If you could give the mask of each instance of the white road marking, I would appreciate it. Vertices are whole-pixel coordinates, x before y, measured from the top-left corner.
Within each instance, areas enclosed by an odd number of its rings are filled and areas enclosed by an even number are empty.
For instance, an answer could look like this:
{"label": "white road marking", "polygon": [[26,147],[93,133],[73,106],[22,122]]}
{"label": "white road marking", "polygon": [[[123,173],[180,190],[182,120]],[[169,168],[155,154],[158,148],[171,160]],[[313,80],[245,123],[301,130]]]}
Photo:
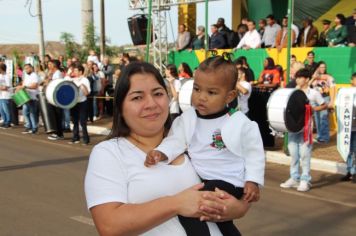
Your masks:
{"label": "white road marking", "polygon": [[76,221],[77,221],[81,223],[89,225],[94,226],[94,223],[92,219],[88,217],[82,216],[73,216],[69,218]]}
{"label": "white road marking", "polygon": [[322,201],[329,203],[337,204],[342,206],[356,208],[356,204],[355,203],[345,202],[335,200],[324,198],[317,196],[312,195],[308,193],[299,192],[294,189],[285,189],[268,186],[264,186],[264,188],[280,192],[287,193],[293,195],[299,196],[311,199]]}

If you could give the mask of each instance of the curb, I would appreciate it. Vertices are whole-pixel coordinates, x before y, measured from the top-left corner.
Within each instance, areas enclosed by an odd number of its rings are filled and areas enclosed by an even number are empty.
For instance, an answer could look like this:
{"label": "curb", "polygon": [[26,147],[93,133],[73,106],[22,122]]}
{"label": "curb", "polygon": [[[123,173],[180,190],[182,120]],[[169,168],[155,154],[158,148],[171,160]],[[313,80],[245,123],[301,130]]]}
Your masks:
{"label": "curb", "polygon": [[[311,170],[321,171],[330,173],[346,175],[346,164],[333,161],[323,160],[311,157]],[[266,161],[272,163],[290,166],[291,158],[291,157],[286,155],[283,153],[275,151],[266,151],[265,153],[266,157]],[[93,126],[88,126],[88,132],[91,133],[99,135],[107,135],[110,133],[110,129],[104,128],[105,127]]]}

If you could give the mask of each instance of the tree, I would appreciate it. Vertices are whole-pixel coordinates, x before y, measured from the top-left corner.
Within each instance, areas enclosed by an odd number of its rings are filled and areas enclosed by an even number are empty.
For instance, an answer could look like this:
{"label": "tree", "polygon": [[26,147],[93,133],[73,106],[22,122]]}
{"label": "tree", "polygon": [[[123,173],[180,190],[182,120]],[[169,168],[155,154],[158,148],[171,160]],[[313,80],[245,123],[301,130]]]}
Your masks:
{"label": "tree", "polygon": [[71,58],[75,55],[78,55],[79,53],[79,48],[75,40],[74,36],[70,33],[66,32],[62,32],[60,36],[60,41],[65,44],[65,53],[67,58]]}

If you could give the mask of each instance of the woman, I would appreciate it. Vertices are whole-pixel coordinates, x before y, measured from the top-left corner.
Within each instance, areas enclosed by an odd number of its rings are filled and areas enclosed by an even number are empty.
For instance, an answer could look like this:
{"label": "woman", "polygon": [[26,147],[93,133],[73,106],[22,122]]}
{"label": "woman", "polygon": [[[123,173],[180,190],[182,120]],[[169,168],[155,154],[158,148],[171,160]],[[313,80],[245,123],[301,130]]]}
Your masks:
{"label": "woman", "polygon": [[191,69],[188,64],[183,62],[183,63],[180,64],[178,68],[179,74],[180,81],[181,80],[186,79],[191,79],[193,76],[193,74]]}
{"label": "woman", "polygon": [[[97,229],[101,235],[137,235],[141,234],[154,236],[169,235],[186,235],[176,216],[180,215],[192,217],[199,217],[203,220],[215,220],[214,215],[218,215],[219,220],[238,218],[245,214],[248,207],[247,203],[239,201],[226,193],[221,193],[198,191],[202,186],[200,182],[187,157],[182,155],[171,165],[158,165],[153,168],[147,168],[143,166],[147,151],[157,146],[162,140],[170,126],[169,111],[168,107],[169,101],[163,78],[152,65],[142,62],[136,62],[128,65],[123,73],[115,90],[114,113],[113,128],[108,140],[101,143],[94,148],[91,154],[85,181],[85,188],[87,203],[93,217]],[[220,234],[215,224],[209,223],[211,236]],[[220,209],[226,204],[225,212]],[[202,200],[204,205],[199,204]]]}
{"label": "woman", "polygon": [[258,81],[258,87],[265,90],[273,90],[280,86],[280,74],[278,70],[277,70],[273,59],[269,57],[267,57],[264,62],[264,70],[261,72],[260,77]]}
{"label": "woman", "polygon": [[[303,63],[296,61],[292,62],[291,61],[290,73],[289,77],[289,81],[287,85],[286,83],[286,88],[295,88],[297,84],[296,85],[296,80],[295,76],[296,72],[305,67]],[[286,70],[285,72],[285,79],[286,77]]]}
{"label": "woman", "polygon": [[181,89],[181,82],[179,81],[177,67],[173,64],[168,64],[166,70],[165,69],[166,78],[168,82],[169,91],[171,92],[171,96],[170,109],[171,118],[174,119],[180,114],[179,102],[178,102],[180,87]]}
{"label": "woman", "polygon": [[246,79],[247,69],[242,67],[238,69],[238,79],[236,84],[236,88],[238,93],[237,100],[238,98],[238,109],[242,112],[247,116],[248,116],[249,109],[248,105],[248,101],[252,91],[252,88],[250,83],[246,81]]}
{"label": "woman", "polygon": [[[323,61],[319,61],[317,68],[312,77],[309,83],[311,87],[317,89],[322,95],[325,101],[328,105],[328,109],[333,109],[335,101],[336,93],[336,88],[335,81],[333,77],[327,73],[327,64]],[[318,111],[313,113],[315,118],[317,133],[317,142],[324,143],[328,143],[330,138],[329,131],[329,121],[328,110]]]}
{"label": "woman", "polygon": [[345,16],[342,14],[337,14],[334,21],[335,22],[335,26],[327,33],[326,40],[327,41],[329,46],[332,47],[341,45],[345,45],[345,44],[347,40],[348,33],[347,32],[347,27],[344,25],[346,20]]}
{"label": "woman", "polygon": [[205,41],[204,43],[205,37],[205,27],[203,26],[198,26],[196,35],[193,39],[191,45],[191,49],[194,50],[204,49],[205,45]]}

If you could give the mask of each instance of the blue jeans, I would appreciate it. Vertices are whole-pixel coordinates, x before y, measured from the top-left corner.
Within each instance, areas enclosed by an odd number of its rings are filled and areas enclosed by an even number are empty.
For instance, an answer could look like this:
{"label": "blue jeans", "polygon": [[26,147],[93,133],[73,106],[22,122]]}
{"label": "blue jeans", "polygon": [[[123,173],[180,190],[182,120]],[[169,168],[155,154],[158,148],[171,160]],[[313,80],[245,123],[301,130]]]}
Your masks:
{"label": "blue jeans", "polygon": [[11,120],[10,115],[10,99],[0,99],[0,114],[4,121],[3,124],[6,125],[10,125]]}
{"label": "blue jeans", "polygon": [[[297,181],[299,180],[303,180],[309,182],[310,182],[311,178],[310,171],[311,156],[312,144],[308,144],[310,143],[304,141],[304,131],[302,130],[301,132],[295,133],[289,132],[288,135],[288,148],[292,159],[291,161],[290,170],[290,174],[291,178]],[[301,163],[302,174],[300,176],[299,167],[299,163]]]}
{"label": "blue jeans", "polygon": [[62,124],[63,129],[70,129],[70,109],[63,109],[63,113],[64,119],[61,120],[63,121]]}
{"label": "blue jeans", "polygon": [[99,92],[94,91],[94,96],[95,96],[93,99],[93,112],[94,116],[98,117],[99,115],[98,103],[98,99],[95,97],[98,96],[99,94]]}
{"label": "blue jeans", "polygon": [[[330,138],[329,130],[329,115],[328,110],[323,110],[321,111],[314,111],[314,114],[317,132],[317,139],[321,141],[329,142]],[[330,97],[324,97],[325,103],[329,103],[330,99]]]}
{"label": "blue jeans", "polygon": [[36,132],[38,128],[38,118],[39,120],[38,111],[38,101],[36,100],[30,100],[29,102],[23,105],[23,114],[25,121],[25,127],[32,130]]}
{"label": "blue jeans", "polygon": [[351,139],[350,152],[348,156],[346,164],[347,164],[347,172],[351,173],[352,174],[356,174],[356,131],[353,131],[351,134]]}

